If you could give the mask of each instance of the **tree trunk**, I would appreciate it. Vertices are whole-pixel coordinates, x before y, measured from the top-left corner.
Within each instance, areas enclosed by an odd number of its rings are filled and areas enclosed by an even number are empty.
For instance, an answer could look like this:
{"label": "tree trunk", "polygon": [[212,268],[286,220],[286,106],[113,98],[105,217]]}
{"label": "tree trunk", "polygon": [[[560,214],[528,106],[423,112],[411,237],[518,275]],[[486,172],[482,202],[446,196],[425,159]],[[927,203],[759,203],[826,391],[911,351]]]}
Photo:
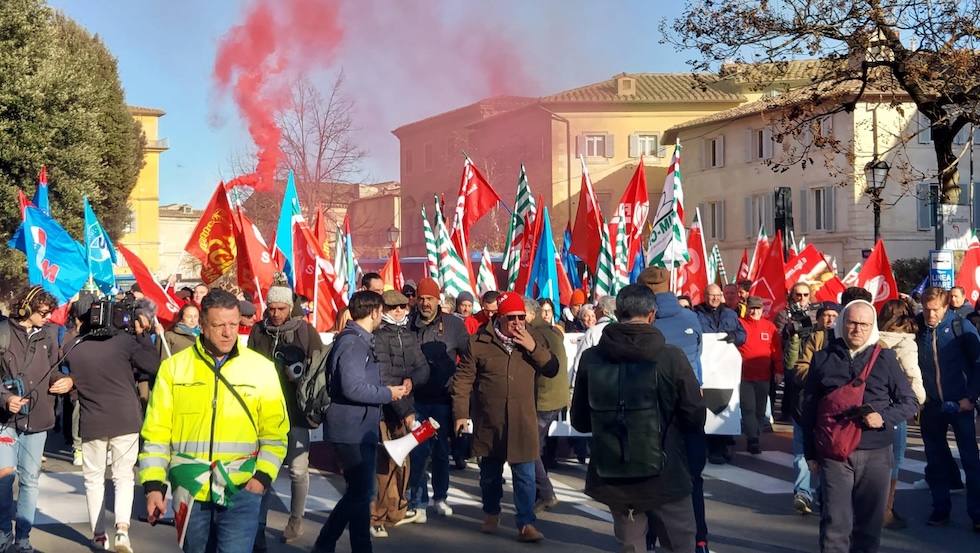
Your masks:
{"label": "tree trunk", "polygon": [[954,205],[959,202],[961,190],[959,183],[959,177],[957,157],[953,151],[953,141],[955,135],[948,126],[934,124],[932,135],[937,160],[938,176],[941,193],[941,204]]}

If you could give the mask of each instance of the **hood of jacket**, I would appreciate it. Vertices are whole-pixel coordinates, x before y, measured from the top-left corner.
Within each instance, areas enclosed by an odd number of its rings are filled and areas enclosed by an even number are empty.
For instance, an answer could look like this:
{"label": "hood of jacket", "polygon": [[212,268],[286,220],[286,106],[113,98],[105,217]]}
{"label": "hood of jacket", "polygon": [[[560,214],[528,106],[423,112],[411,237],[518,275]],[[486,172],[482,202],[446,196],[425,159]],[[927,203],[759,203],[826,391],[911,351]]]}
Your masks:
{"label": "hood of jacket", "polygon": [[911,347],[917,347],[915,341],[916,335],[911,333],[900,332],[880,331],[880,342],[892,350],[902,346]]}
{"label": "hood of jacket", "polygon": [[657,319],[667,319],[678,316],[685,308],[681,306],[676,296],[672,292],[656,293],[657,307]]}
{"label": "hood of jacket", "polygon": [[851,357],[855,358],[866,349],[878,343],[880,336],[877,320],[877,312],[872,304],[864,300],[854,300],[846,305],[840,314],[840,318],[844,323],[844,328],[841,334],[846,344],[847,323],[850,312],[858,305],[864,305],[870,308],[874,316],[872,318],[872,328],[865,342],[855,349],[850,349]]}
{"label": "hood of jacket", "polygon": [[610,323],[604,330],[598,345],[599,350],[604,358],[613,363],[645,362],[654,360],[666,344],[664,336],[660,330],[650,324],[626,323]]}

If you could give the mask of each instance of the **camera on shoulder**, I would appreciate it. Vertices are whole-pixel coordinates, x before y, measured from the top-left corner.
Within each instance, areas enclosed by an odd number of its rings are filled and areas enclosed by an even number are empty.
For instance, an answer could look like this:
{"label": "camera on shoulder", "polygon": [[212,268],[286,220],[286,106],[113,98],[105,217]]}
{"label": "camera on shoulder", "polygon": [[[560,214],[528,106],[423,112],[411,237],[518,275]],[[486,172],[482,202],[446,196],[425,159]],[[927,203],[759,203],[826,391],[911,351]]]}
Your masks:
{"label": "camera on shoulder", "polygon": [[789,308],[790,325],[792,325],[792,330],[793,334],[797,334],[803,340],[807,339],[812,333],[814,329],[813,321],[809,314],[807,309],[803,308],[796,304],[791,304]]}
{"label": "camera on shoulder", "polygon": [[136,319],[134,303],[128,300],[114,301],[103,299],[93,303],[89,313],[89,333],[93,336],[111,336],[123,332],[136,335],[135,323]]}

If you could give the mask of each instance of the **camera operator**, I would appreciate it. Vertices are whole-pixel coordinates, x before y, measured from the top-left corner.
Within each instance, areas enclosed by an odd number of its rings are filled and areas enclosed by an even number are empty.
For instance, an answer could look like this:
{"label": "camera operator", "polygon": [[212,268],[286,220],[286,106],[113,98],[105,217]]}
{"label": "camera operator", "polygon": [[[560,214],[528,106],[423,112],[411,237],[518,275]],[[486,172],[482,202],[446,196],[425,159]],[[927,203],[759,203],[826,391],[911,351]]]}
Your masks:
{"label": "camera operator", "polygon": [[[787,353],[791,347],[796,347],[798,351],[814,331],[816,321],[814,306],[810,304],[811,292],[809,284],[801,281],[794,285],[787,296],[787,307],[779,313],[773,322],[782,340],[784,360],[787,356]],[[791,422],[791,408],[787,404],[786,397],[784,392],[784,399],[781,405],[778,420],[785,422]],[[776,393],[777,385],[771,381],[770,394],[770,401],[775,417]]]}
{"label": "camera operator", "polygon": [[[38,480],[47,432],[55,426],[55,397],[72,390],[73,380],[51,366],[57,363],[58,353],[55,327],[49,323],[51,311],[57,307],[57,299],[38,285],[19,291],[12,302],[10,318],[0,322],[0,337],[4,343],[0,356],[0,374],[3,384],[0,388],[0,551],[32,551],[29,536],[33,525],[38,495]],[[19,495],[15,504],[13,497],[14,467],[19,483]],[[12,525],[16,518],[16,542]]]}
{"label": "camera operator", "polygon": [[[105,510],[104,503],[107,454],[111,455],[112,478],[115,491],[115,526],[114,547],[116,551],[132,551],[128,534],[135,487],[133,467],[136,463],[139,450],[139,435],[142,424],[142,407],[138,393],[136,372],[153,377],[159,368],[160,357],[150,337],[155,317],[155,307],[151,301],[145,299],[116,302],[87,300],[90,309],[84,310],[85,305],[78,305],[81,327],[79,337],[65,347],[67,353],[64,362],[74,380],[79,399],[79,435],[82,441],[82,463],[90,525],[93,535],[90,545],[97,550],[108,550],[110,545],[104,526]],[[110,312],[112,317],[98,316],[104,311]]]}

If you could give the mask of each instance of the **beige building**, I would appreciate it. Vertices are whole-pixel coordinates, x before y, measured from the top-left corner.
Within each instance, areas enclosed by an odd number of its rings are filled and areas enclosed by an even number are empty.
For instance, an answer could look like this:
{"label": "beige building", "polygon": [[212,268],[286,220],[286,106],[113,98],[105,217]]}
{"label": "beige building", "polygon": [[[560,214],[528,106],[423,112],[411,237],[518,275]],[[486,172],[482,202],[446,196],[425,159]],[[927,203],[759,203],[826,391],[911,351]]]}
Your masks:
{"label": "beige building", "polygon": [[[391,237],[397,237],[395,243],[400,249],[402,234],[398,223],[402,220],[400,188],[397,182],[379,184],[373,187],[373,195],[364,195],[350,203],[346,212],[350,218],[352,241],[356,256],[360,258],[387,258],[391,251]],[[329,246],[333,247],[332,239]]]}
{"label": "beige building", "polygon": [[190,204],[167,204],[159,207],[158,216],[160,233],[159,237],[160,245],[159,268],[155,273],[159,280],[165,280],[172,274],[176,273],[178,281],[199,279],[200,269],[200,262],[191,255],[183,253],[185,248],[203,213],[203,209],[194,209]]}
{"label": "beige building", "polygon": [[[169,148],[168,139],[159,137],[159,118],[165,115],[164,111],[157,109],[131,106],[129,110],[133,117],[141,123],[145,138],[144,165],[138,176],[136,184],[129,196],[130,219],[119,240],[128,248],[139,256],[151,271],[155,273],[160,269],[160,230],[158,216],[160,183],[159,179],[160,155]],[[131,275],[132,273],[120,257],[121,266],[117,266],[115,272],[117,276]]]}

